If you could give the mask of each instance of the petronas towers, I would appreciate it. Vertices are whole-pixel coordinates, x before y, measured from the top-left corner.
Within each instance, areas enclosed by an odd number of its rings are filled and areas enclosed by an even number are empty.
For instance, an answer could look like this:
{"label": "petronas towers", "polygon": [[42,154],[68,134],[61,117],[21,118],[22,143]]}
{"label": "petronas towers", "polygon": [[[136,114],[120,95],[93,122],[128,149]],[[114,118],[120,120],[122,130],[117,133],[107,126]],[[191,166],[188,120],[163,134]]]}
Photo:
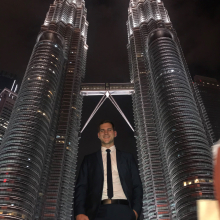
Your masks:
{"label": "petronas towers", "polygon": [[84,3],[80,0],[76,1],[74,0],[62,1],[57,0],[50,7],[35,46],[26,71],[21,87],[18,99],[14,107],[9,126],[4,137],[1,147],[1,157],[0,161],[1,177],[4,181],[0,182],[1,188],[1,196],[8,199],[4,201],[4,206],[1,206],[1,215],[10,219],[70,219],[72,214],[72,203],[74,186],[75,176],[78,141],[78,132],[80,125],[82,98],[80,95],[80,85],[85,73],[85,69],[87,49],[86,38],[88,24],[86,20],[86,11]]}
{"label": "petronas towers", "polygon": [[[86,43],[88,25],[84,0],[55,0],[49,10],[36,42],[12,113],[9,125],[0,148],[0,218],[6,219],[47,220],[64,220],[71,219],[78,148],[78,135],[80,128],[80,123],[83,98],[80,94],[80,86],[85,74],[86,58],[88,47]],[[213,139],[209,121],[196,88],[193,84],[176,34],[163,3],[159,0],[131,0],[129,5],[127,26],[128,36],[128,51],[131,83],[134,85],[133,104],[139,166],[144,192],[143,207],[143,215],[146,220],[167,219],[192,220],[197,219],[196,199],[213,199],[212,160],[210,149]]]}
{"label": "petronas towers", "polygon": [[209,122],[201,102],[194,87],[184,59],[178,39],[162,2],[153,0],[154,1],[134,1],[130,3],[128,23],[127,22],[129,40],[128,47],[131,80],[134,84],[135,90],[133,97],[133,103],[135,118],[136,129],[138,133],[137,143],[140,171],[144,190],[143,211],[145,219],[197,219],[196,210],[196,200],[203,199],[213,198],[212,185],[212,160],[210,152],[210,147],[213,140]]}

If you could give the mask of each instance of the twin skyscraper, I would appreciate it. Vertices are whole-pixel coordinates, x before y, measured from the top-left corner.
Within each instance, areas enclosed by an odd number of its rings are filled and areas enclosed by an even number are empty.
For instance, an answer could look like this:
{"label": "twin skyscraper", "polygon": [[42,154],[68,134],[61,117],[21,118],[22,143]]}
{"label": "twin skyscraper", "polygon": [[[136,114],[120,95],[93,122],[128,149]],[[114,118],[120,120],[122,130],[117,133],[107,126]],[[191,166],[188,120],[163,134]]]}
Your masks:
{"label": "twin skyscraper", "polygon": [[[88,24],[86,20],[86,8],[83,0],[55,0],[50,7],[34,48],[12,113],[9,125],[0,148],[0,218],[6,219],[47,220],[66,220],[71,219],[78,148],[78,136],[80,125],[83,98],[80,93],[80,87],[85,74],[86,59],[88,47],[86,43]],[[128,34],[128,51],[131,83],[134,85],[133,104],[139,166],[140,174],[144,190],[143,213],[145,220],[191,220],[197,219],[196,199],[213,199],[212,160],[210,147],[213,142],[213,134],[204,108],[196,88],[193,84],[176,34],[163,3],[159,0],[131,0],[129,5],[127,26]]]}

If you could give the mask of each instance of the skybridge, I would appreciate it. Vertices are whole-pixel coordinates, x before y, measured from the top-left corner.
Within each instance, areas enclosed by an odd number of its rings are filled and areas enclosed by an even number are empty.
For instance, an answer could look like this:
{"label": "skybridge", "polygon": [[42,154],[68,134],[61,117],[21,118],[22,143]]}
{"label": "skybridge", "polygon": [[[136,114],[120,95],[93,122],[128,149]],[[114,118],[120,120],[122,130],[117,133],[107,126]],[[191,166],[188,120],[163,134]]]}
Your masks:
{"label": "skybridge", "polygon": [[134,92],[134,84],[132,83],[85,83],[81,84],[81,90],[80,94],[83,96],[99,96],[99,95],[103,96],[107,91],[112,95],[132,95]]}
{"label": "skybridge", "polygon": [[134,129],[131,125],[121,109],[113,97],[113,95],[132,95],[134,92],[134,84],[132,83],[83,83],[85,84],[81,84],[81,90],[80,94],[83,96],[102,96],[101,100],[99,102],[92,113],[83,127],[79,134],[79,138],[86,127],[98,110],[102,105],[107,98],[109,98],[109,99],[116,108],[127,123],[134,133]]}

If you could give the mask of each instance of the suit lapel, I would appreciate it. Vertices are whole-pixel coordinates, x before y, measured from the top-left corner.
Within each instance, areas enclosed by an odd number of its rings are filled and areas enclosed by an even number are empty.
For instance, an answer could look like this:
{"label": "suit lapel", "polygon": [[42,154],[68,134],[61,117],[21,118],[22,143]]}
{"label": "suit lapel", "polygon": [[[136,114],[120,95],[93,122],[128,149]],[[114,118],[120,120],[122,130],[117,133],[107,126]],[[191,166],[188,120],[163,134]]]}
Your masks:
{"label": "suit lapel", "polygon": [[116,153],[117,163],[118,172],[121,184],[124,192],[127,198],[129,198],[128,195],[127,190],[128,192],[126,183],[125,181],[124,178],[124,173],[126,172],[124,172],[122,164],[123,164],[122,152],[121,151],[116,149]]}
{"label": "suit lapel", "polygon": [[122,164],[123,162],[122,158],[122,154],[120,150],[116,150],[117,165],[119,177],[122,185],[123,187],[124,181],[123,175],[124,171],[123,173],[123,168]]}
{"label": "suit lapel", "polygon": [[122,160],[121,155],[121,151],[116,149],[116,152],[117,166],[119,174],[120,175],[122,170],[121,169]]}
{"label": "suit lapel", "polygon": [[99,152],[98,150],[96,154],[97,156],[98,162],[100,166],[102,173],[102,179],[104,179],[104,174],[103,163],[101,151],[100,149]]}

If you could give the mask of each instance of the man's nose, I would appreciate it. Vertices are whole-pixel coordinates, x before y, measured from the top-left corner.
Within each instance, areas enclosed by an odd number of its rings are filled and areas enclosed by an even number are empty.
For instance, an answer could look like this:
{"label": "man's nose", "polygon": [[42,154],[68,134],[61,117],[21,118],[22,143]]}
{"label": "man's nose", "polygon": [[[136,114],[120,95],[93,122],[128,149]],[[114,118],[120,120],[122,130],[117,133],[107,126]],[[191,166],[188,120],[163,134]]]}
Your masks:
{"label": "man's nose", "polygon": [[105,130],[104,133],[107,134],[108,134],[108,130]]}

